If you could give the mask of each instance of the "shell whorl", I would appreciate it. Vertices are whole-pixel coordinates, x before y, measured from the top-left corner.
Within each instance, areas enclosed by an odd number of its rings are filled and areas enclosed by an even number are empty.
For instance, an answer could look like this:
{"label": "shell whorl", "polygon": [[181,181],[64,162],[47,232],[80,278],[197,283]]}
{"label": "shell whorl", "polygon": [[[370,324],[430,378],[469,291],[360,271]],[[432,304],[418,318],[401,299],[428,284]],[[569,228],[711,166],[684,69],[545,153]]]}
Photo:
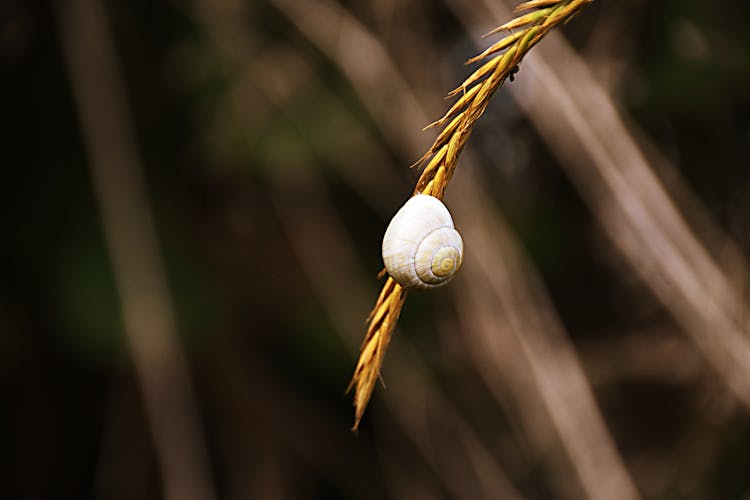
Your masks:
{"label": "shell whorl", "polygon": [[390,276],[404,288],[431,288],[445,284],[453,277],[460,267],[463,257],[463,243],[460,235],[455,229],[450,213],[443,203],[435,197],[419,194],[408,200],[392,219],[383,238],[382,253],[386,269]]}

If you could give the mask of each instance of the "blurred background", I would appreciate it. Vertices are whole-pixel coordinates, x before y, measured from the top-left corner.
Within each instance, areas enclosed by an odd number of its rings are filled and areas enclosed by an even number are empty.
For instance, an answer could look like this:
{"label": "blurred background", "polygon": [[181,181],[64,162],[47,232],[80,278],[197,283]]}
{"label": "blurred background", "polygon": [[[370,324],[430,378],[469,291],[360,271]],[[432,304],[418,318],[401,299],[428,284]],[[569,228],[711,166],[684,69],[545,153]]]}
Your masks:
{"label": "blurred background", "polygon": [[4,0],[0,5],[0,51],[5,119],[0,252],[0,497],[26,499],[378,499],[382,498],[667,499],[750,499],[750,358],[747,293],[750,238],[750,5],[746,1],[597,1],[531,51],[516,77],[496,94],[465,149],[445,198],[467,247],[463,269],[450,285],[430,293],[411,292],[382,370],[383,379],[355,436],[350,396],[345,395],[369,312],[379,292],[380,240],[389,219],[410,194],[419,171],[409,168],[429,147],[437,131],[421,129],[448,109],[444,96],[472,71],[463,62],[496,39],[479,36],[510,18],[514,2],[498,0],[341,1],[333,0],[129,0]]}

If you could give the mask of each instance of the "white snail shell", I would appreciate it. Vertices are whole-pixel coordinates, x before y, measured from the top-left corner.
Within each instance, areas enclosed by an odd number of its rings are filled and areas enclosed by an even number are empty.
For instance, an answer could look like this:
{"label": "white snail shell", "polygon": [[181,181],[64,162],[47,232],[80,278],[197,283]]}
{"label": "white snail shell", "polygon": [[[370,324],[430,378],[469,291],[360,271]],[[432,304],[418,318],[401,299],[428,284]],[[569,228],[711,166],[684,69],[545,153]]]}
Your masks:
{"label": "white snail shell", "polygon": [[463,243],[460,235],[455,229],[450,213],[443,203],[435,197],[419,194],[408,200],[392,219],[386,231],[382,246],[382,254],[386,269],[389,275],[404,288],[433,288],[447,283],[457,272],[463,260]]}

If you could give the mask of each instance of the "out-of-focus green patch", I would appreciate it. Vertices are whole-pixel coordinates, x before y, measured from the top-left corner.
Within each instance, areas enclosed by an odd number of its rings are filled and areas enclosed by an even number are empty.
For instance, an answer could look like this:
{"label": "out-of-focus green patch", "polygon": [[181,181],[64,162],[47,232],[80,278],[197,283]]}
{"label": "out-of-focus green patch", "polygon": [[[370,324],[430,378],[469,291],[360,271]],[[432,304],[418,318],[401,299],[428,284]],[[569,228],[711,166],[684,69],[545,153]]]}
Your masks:
{"label": "out-of-focus green patch", "polygon": [[734,14],[709,3],[676,1],[661,3],[649,12],[645,29],[647,35],[641,50],[642,69],[647,88],[641,111],[645,114],[668,112],[671,116],[698,119],[731,113],[735,94],[750,85],[750,62],[740,47],[750,47],[750,37],[746,36],[742,39],[728,39],[726,34],[744,32],[747,36],[748,30],[727,31],[727,25],[744,17],[741,12]]}
{"label": "out-of-focus green patch", "polygon": [[712,481],[719,498],[746,498],[748,485],[748,470],[750,470],[750,455],[748,451],[748,444],[750,440],[750,429],[744,419],[740,422],[735,422],[739,429],[735,428],[733,432],[729,430],[723,454],[716,463]]}
{"label": "out-of-focus green patch", "polygon": [[538,200],[536,205],[529,211],[507,211],[505,214],[508,220],[536,265],[545,273],[555,274],[560,271],[575,243],[574,235],[576,228],[572,227],[565,217],[569,216],[557,207],[545,204],[542,200]]}
{"label": "out-of-focus green patch", "polygon": [[60,318],[63,347],[72,355],[92,364],[106,364],[121,354],[124,344],[121,316],[115,289],[114,279],[104,243],[100,234],[92,227],[80,227],[78,231],[70,235],[66,241],[60,244],[54,270],[55,278],[52,290],[56,310]]}
{"label": "out-of-focus green patch", "polygon": [[[185,77],[175,78],[184,93],[196,101],[191,105],[201,111],[195,118],[198,127],[205,130],[204,145],[211,162],[222,168],[241,174],[267,176],[281,170],[315,168],[324,170],[326,158],[336,158],[345,155],[356,159],[357,145],[361,142],[362,129],[371,126],[361,120],[365,114],[359,115],[349,88],[341,84],[341,75],[327,75],[325,66],[315,68],[317,78],[284,90],[283,97],[265,95],[270,89],[263,89],[250,73],[243,75],[240,81],[231,86],[223,68],[216,60],[217,56],[200,47],[187,46],[174,53],[172,63]],[[321,85],[321,79],[336,79],[338,86],[333,90]],[[198,53],[197,69],[186,61],[195,59],[191,54]]]}
{"label": "out-of-focus green patch", "polygon": [[312,381],[320,382],[329,387],[336,386],[342,382],[341,374],[351,368],[352,356],[335,331],[335,327],[321,310],[308,302],[304,302],[290,307],[295,313],[284,316],[281,320],[284,326],[283,345],[279,346],[280,355],[285,357],[293,371]]}
{"label": "out-of-focus green patch", "polygon": [[188,348],[210,341],[212,334],[218,326],[217,297],[211,294],[211,287],[207,281],[193,262],[190,255],[176,247],[174,241],[164,241],[163,245],[165,254],[164,258],[168,276],[169,290],[176,316],[178,332]]}
{"label": "out-of-focus green patch", "polygon": [[[80,227],[78,231],[70,233],[67,241],[61,243],[55,264],[53,286],[54,309],[59,315],[62,324],[61,333],[64,346],[73,355],[91,363],[108,363],[115,357],[120,356],[124,346],[123,327],[119,299],[107,250],[101,235],[95,227]],[[164,259],[168,277],[168,292],[172,301],[178,334],[188,346],[205,339],[212,330],[216,308],[208,287],[200,275],[180,252],[168,251]]]}
{"label": "out-of-focus green patch", "polygon": [[[251,153],[255,163],[263,170],[283,168],[311,167],[318,168],[325,167],[325,161],[319,160],[347,155],[354,160],[357,156],[353,146],[359,142],[351,131],[353,127],[363,127],[355,122],[349,110],[343,106],[342,102],[317,87],[291,100],[283,107],[273,112],[273,117],[259,133],[252,145]],[[316,162],[311,166],[311,160]]]}

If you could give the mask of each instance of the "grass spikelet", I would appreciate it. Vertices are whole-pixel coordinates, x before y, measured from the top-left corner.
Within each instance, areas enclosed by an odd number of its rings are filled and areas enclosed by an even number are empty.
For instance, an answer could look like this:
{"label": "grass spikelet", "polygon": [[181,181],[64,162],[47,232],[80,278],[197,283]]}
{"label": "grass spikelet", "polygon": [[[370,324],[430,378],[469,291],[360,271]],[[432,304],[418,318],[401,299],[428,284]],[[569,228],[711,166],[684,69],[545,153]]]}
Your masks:
{"label": "grass spikelet", "polygon": [[360,351],[360,356],[347,392],[356,386],[354,397],[355,413],[355,422],[352,430],[356,430],[371,396],[376,382],[380,377],[380,368],[386,350],[406,298],[406,291],[389,276],[374,307],[368,318],[368,329]]}
{"label": "grass spikelet", "polygon": [[[486,36],[509,30],[508,35],[468,61],[468,65],[494,56],[471,75],[458,87],[449,93],[449,98],[461,95],[442,117],[425,128],[443,127],[431,147],[414,165],[424,167],[413,192],[431,195],[441,199],[456,167],[458,158],[472,132],[474,125],[484,112],[492,96],[503,84],[508,77],[516,72],[524,56],[552,29],[574,17],[582,7],[594,0],[531,0],[518,5],[515,11],[525,13],[489,32]],[[360,355],[348,391],[354,389],[355,419],[353,429],[357,429],[380,374],[380,367],[406,298],[406,291],[389,276],[368,319],[368,329],[360,351]]]}

